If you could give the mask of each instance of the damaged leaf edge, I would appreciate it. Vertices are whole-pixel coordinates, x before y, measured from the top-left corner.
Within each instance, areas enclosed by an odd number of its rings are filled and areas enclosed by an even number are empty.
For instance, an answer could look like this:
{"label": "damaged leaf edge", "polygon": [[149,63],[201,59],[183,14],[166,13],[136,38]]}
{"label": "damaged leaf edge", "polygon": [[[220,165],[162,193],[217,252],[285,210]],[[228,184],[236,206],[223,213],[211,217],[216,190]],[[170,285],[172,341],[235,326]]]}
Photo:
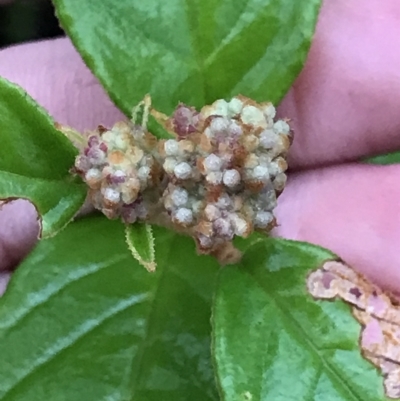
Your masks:
{"label": "damaged leaf edge", "polygon": [[[357,289],[359,283],[367,287],[366,295],[368,295],[368,300],[372,297],[378,298],[382,296],[389,302],[391,307],[399,307],[399,300],[395,294],[389,291],[384,291],[378,286],[374,284],[362,274],[355,270],[338,257],[324,261],[318,268],[314,269],[307,274],[306,281],[306,287],[307,291],[315,301],[330,301],[328,302],[342,301],[350,307],[351,315],[360,326],[360,331],[357,341],[361,356],[376,369],[378,373],[383,379],[384,395],[390,399],[400,399],[400,363],[385,356],[367,350],[365,345],[363,345],[363,336],[366,332],[368,323],[375,322],[395,325],[397,324],[376,314],[367,303],[364,309],[357,304],[357,300],[364,295],[358,288],[358,292],[350,292],[353,288]],[[354,296],[356,300],[352,301],[348,296],[346,299],[338,293],[331,293],[331,295],[315,294],[315,282],[311,283],[311,279],[320,272],[324,272],[333,275],[329,269],[330,263],[340,267],[360,282],[356,283],[352,282],[348,276],[338,274],[338,278],[344,282],[349,281],[354,286],[349,291],[350,295]],[[393,377],[389,374],[394,373],[389,368],[385,369],[385,363],[399,366],[398,371],[394,371],[397,375],[397,381],[393,382]],[[363,315],[367,315],[371,319],[365,323],[361,320]],[[383,342],[385,338],[382,328],[380,327]],[[328,291],[331,287],[325,287]],[[310,287],[314,284],[314,288]]]}
{"label": "damaged leaf edge", "polygon": [[41,213],[35,202],[31,199],[27,197],[21,196],[16,196],[0,197],[0,209],[7,204],[10,204],[18,200],[23,200],[29,202],[34,208],[37,215],[36,220],[38,224],[38,229],[37,238],[38,240],[52,238],[58,234],[62,231],[72,222],[79,216],[80,210],[84,203],[86,198],[86,194],[84,195],[82,203],[78,209],[77,209],[75,214],[62,225],[55,230],[47,230],[44,228],[43,219],[44,214]]}

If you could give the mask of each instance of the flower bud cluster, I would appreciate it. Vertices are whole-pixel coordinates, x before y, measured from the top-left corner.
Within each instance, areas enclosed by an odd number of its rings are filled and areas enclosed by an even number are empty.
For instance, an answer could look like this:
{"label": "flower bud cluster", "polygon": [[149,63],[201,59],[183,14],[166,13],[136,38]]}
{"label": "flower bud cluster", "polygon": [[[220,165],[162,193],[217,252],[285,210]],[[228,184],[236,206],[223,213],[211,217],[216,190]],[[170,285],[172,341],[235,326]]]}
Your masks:
{"label": "flower bud cluster", "polygon": [[199,252],[218,255],[237,236],[246,237],[255,230],[268,233],[275,225],[274,210],[277,198],[285,186],[287,164],[285,158],[291,142],[291,130],[286,120],[274,121],[275,109],[271,103],[259,104],[245,97],[238,96],[229,101],[220,100],[198,111],[183,104],[179,105],[172,116],[162,123],[176,138],[165,140],[157,140],[143,128],[129,123],[117,123],[110,131],[102,127],[88,136],[88,146],[76,160],[75,170],[89,186],[91,200],[96,208],[102,211],[109,218],[121,217],[125,223],[132,223],[138,220],[170,226],[195,238]]}
{"label": "flower bud cluster", "polygon": [[126,224],[147,220],[150,214],[153,198],[158,199],[161,194],[159,186],[160,172],[160,167],[152,154],[151,150],[156,142],[154,137],[150,134],[145,132],[140,126],[136,126],[127,122],[118,122],[112,129],[108,130],[101,126],[96,131],[88,133],[87,146],[75,160],[75,170],[83,179],[89,187],[89,197],[95,208],[102,211],[108,218],[113,219],[120,217]]}

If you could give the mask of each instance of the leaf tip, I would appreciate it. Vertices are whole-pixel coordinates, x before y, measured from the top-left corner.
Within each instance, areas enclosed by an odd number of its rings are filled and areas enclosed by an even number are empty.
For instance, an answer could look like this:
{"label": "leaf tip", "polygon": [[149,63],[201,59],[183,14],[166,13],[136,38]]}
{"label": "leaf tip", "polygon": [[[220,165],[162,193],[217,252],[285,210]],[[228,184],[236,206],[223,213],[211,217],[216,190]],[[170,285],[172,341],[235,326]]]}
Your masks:
{"label": "leaf tip", "polygon": [[149,273],[155,273],[157,265],[156,266],[156,262],[146,262],[142,260],[141,263],[146,269]]}
{"label": "leaf tip", "polygon": [[155,259],[155,244],[154,237],[151,225],[147,224],[136,223],[134,224],[125,226],[125,236],[127,245],[133,256],[148,272],[155,272],[157,265]]}

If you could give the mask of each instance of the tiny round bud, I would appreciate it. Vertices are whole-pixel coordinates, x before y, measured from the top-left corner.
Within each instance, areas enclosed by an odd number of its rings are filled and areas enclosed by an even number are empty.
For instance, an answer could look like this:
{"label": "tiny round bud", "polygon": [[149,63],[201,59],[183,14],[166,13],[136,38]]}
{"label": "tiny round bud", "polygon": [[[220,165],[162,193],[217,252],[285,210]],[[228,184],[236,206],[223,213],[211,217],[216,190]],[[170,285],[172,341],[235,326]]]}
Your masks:
{"label": "tiny round bud", "polygon": [[220,211],[215,205],[209,204],[208,204],[204,210],[205,215],[206,219],[210,221],[214,221],[215,220],[221,216],[221,212]]}
{"label": "tiny round bud", "polygon": [[110,201],[108,202],[117,204],[120,200],[120,192],[112,188],[106,188],[102,190],[103,195],[105,200]]}
{"label": "tiny round bud", "polygon": [[110,130],[103,132],[103,134],[101,136],[102,140],[109,144],[113,142],[115,138],[115,133],[111,130]]}
{"label": "tiny round bud", "polygon": [[254,222],[255,226],[261,228],[265,228],[273,221],[273,217],[272,213],[265,211],[259,211],[261,212],[257,212],[255,217]]}
{"label": "tiny round bud", "polygon": [[101,150],[105,153],[107,153],[108,149],[107,145],[103,142],[101,144],[100,142],[99,149]]}
{"label": "tiny round bud", "polygon": [[231,169],[225,171],[223,177],[223,182],[227,187],[232,188],[238,185],[239,184],[241,179],[240,174],[237,170],[233,169]]}
{"label": "tiny round bud", "polygon": [[274,125],[274,129],[277,133],[282,134],[286,134],[287,136],[290,132],[290,127],[288,123],[282,120],[278,120]]}
{"label": "tiny round bud", "polygon": [[266,104],[263,110],[265,115],[268,119],[272,119],[274,118],[276,114],[276,110],[272,103]]}
{"label": "tiny round bud", "polygon": [[100,140],[98,136],[96,135],[91,135],[90,137],[89,135],[88,142],[88,146],[91,147],[98,146],[100,142]]}
{"label": "tiny round bud", "polygon": [[169,174],[171,174],[175,171],[174,170],[178,163],[176,159],[172,157],[167,157],[164,162],[163,167],[165,171]]}
{"label": "tiny round bud", "polygon": [[259,164],[259,158],[254,154],[249,154],[246,159],[244,165],[245,168],[256,168]]}
{"label": "tiny round bud", "polygon": [[228,130],[229,137],[234,138],[236,138],[235,139],[243,134],[243,132],[242,128],[237,122],[233,120],[230,124]]}
{"label": "tiny round bud", "polygon": [[226,239],[232,239],[234,235],[234,229],[233,229],[229,220],[223,218],[219,218],[213,222],[213,227],[217,236]]}
{"label": "tiny round bud", "polygon": [[257,127],[261,126],[261,127],[266,125],[266,122],[265,117],[262,111],[256,107],[251,105],[246,105],[243,109],[241,113],[241,119],[243,123]]}
{"label": "tiny round bud", "polygon": [[114,143],[115,148],[121,150],[121,151],[125,151],[127,148],[128,150],[129,142],[126,137],[118,134],[118,135],[115,136]]}
{"label": "tiny round bud", "polygon": [[92,147],[94,148],[90,148],[87,153],[88,160],[94,165],[99,165],[104,163],[105,159],[105,154],[103,151],[96,147]]}
{"label": "tiny round bud", "polygon": [[181,162],[175,166],[174,171],[175,176],[179,179],[186,179],[190,178],[192,172],[192,168],[191,167],[188,163],[184,162]]}
{"label": "tiny round bud", "polygon": [[180,104],[175,111],[172,119],[175,130],[179,137],[185,137],[191,133],[196,132],[196,127],[199,121],[199,114],[194,108],[190,107]]}
{"label": "tiny round bud", "polygon": [[268,168],[269,172],[269,174],[273,177],[274,177],[283,172],[281,167],[278,163],[274,162],[271,162]]}
{"label": "tiny round bud", "polygon": [[235,97],[236,98],[232,98],[228,105],[229,114],[232,116],[236,116],[236,115],[240,114],[241,111],[243,107],[243,102],[239,99]]}
{"label": "tiny round bud", "polygon": [[185,205],[188,201],[188,193],[185,189],[181,188],[177,188],[172,192],[171,197],[172,201],[175,206],[181,206]]}
{"label": "tiny round bud", "polygon": [[258,210],[262,209],[263,210],[272,210],[276,207],[277,203],[277,200],[276,193],[272,185],[267,184],[264,188],[260,193],[256,200],[256,205],[258,205]]}
{"label": "tiny round bud", "polygon": [[221,183],[222,182],[223,174],[222,172],[211,172],[207,174],[206,179],[209,184],[213,185],[217,185]]}
{"label": "tiny round bud", "polygon": [[271,149],[275,147],[279,140],[279,136],[272,130],[265,130],[260,134],[259,138],[260,142],[259,142],[262,147],[266,149]]}
{"label": "tiny round bud", "polygon": [[218,199],[216,203],[216,206],[220,209],[225,209],[229,208],[232,204],[230,197],[225,193],[223,193]]}
{"label": "tiny round bud", "polygon": [[178,155],[181,156],[185,154],[189,154],[193,153],[195,147],[193,143],[189,140],[182,140],[178,142],[178,146],[179,150],[178,151]]}
{"label": "tiny round bud", "polygon": [[195,212],[196,216],[203,208],[204,201],[200,200],[196,200],[190,199],[189,201],[191,204],[191,208],[194,214]]}
{"label": "tiny round bud", "polygon": [[261,153],[259,156],[258,160],[260,165],[267,165],[271,163],[272,159],[270,155],[265,153]]}
{"label": "tiny round bud", "polygon": [[133,152],[130,154],[130,161],[135,164],[137,165],[138,164],[142,161],[145,155],[143,150],[137,146],[132,147],[132,149]]}
{"label": "tiny round bud", "polygon": [[193,219],[193,214],[191,210],[187,208],[179,208],[173,215],[174,219],[179,223],[184,225],[188,225],[192,223]]}
{"label": "tiny round bud", "polygon": [[164,149],[166,153],[167,156],[177,156],[179,153],[179,145],[177,141],[172,139],[170,139],[166,141],[164,145]]}
{"label": "tiny round bud", "polygon": [[268,167],[262,166],[258,165],[260,166],[256,166],[253,171],[253,175],[254,179],[264,182],[270,181],[269,180],[269,171]]}
{"label": "tiny round bud", "polygon": [[274,189],[277,191],[282,191],[286,185],[287,177],[285,173],[279,173],[275,178],[273,182]]}
{"label": "tiny round bud", "polygon": [[246,135],[243,139],[243,144],[248,152],[253,152],[258,148],[259,144],[259,140],[257,136],[252,134],[250,135]]}
{"label": "tiny round bud", "polygon": [[206,170],[209,171],[220,171],[222,167],[223,163],[222,159],[216,155],[214,154],[210,154],[210,155],[206,157],[203,163]]}
{"label": "tiny round bud", "polygon": [[236,214],[232,214],[234,215],[231,215],[231,221],[234,228],[234,234],[242,237],[249,233],[249,224],[244,219],[240,217]]}
{"label": "tiny round bud", "polygon": [[224,133],[229,127],[229,123],[227,119],[223,117],[216,117],[211,120],[210,127],[209,127],[212,134]]}
{"label": "tiny round bud", "polygon": [[124,171],[120,170],[116,170],[116,171],[109,175],[109,182],[113,184],[119,184],[125,182],[126,178],[126,175]]}
{"label": "tiny round bud", "polygon": [[86,156],[82,155],[80,155],[76,157],[75,164],[75,168],[80,172],[87,172],[90,168],[92,165]]}
{"label": "tiny round bud", "polygon": [[212,109],[211,115],[216,115],[227,116],[228,114],[228,103],[223,99],[219,99],[213,103],[211,107]]}
{"label": "tiny round bud", "polygon": [[140,183],[139,179],[135,176],[133,176],[128,179],[120,188],[122,197],[122,201],[127,204],[134,203],[132,202],[136,201],[140,190]]}
{"label": "tiny round bud", "polygon": [[145,181],[149,178],[151,169],[150,168],[149,166],[143,166],[141,167],[140,167],[137,174],[140,181]]}
{"label": "tiny round bud", "polygon": [[201,234],[197,234],[197,238],[201,247],[202,248],[204,249],[211,248],[213,244],[213,242],[212,238],[208,237],[205,235]]}
{"label": "tiny round bud", "polygon": [[88,170],[85,175],[85,180],[89,186],[90,187],[96,186],[96,184],[99,184],[101,180],[102,176],[101,172],[99,169],[95,168],[92,168]]}
{"label": "tiny round bud", "polygon": [[[116,123],[115,123],[112,129],[116,135],[117,136],[121,137],[125,137],[126,135],[130,135],[131,133],[135,133],[139,130],[140,132],[143,129],[139,126],[132,127],[132,126],[129,122],[121,121]],[[133,132],[132,132],[132,128],[133,128]]]}

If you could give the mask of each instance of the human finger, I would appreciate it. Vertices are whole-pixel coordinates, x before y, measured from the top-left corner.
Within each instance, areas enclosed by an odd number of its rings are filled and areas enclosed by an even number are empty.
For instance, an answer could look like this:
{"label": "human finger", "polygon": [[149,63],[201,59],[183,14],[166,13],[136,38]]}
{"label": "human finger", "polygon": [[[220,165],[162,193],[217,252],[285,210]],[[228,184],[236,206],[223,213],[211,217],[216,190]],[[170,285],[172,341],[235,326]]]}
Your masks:
{"label": "human finger", "polygon": [[305,67],[279,108],[279,115],[291,118],[295,136],[290,155],[290,167],[295,168],[308,168],[357,160],[366,156],[400,149],[400,52],[395,50],[400,48],[400,2],[396,0],[339,0],[331,1],[325,0],[318,21],[316,32]]}
{"label": "human finger", "polygon": [[276,211],[279,226],[274,233],[285,238],[310,242],[330,249],[355,268],[383,286],[400,291],[400,188],[399,184],[400,165],[386,166],[375,166],[359,164],[349,164],[293,174],[290,178],[286,189],[280,197]]}

